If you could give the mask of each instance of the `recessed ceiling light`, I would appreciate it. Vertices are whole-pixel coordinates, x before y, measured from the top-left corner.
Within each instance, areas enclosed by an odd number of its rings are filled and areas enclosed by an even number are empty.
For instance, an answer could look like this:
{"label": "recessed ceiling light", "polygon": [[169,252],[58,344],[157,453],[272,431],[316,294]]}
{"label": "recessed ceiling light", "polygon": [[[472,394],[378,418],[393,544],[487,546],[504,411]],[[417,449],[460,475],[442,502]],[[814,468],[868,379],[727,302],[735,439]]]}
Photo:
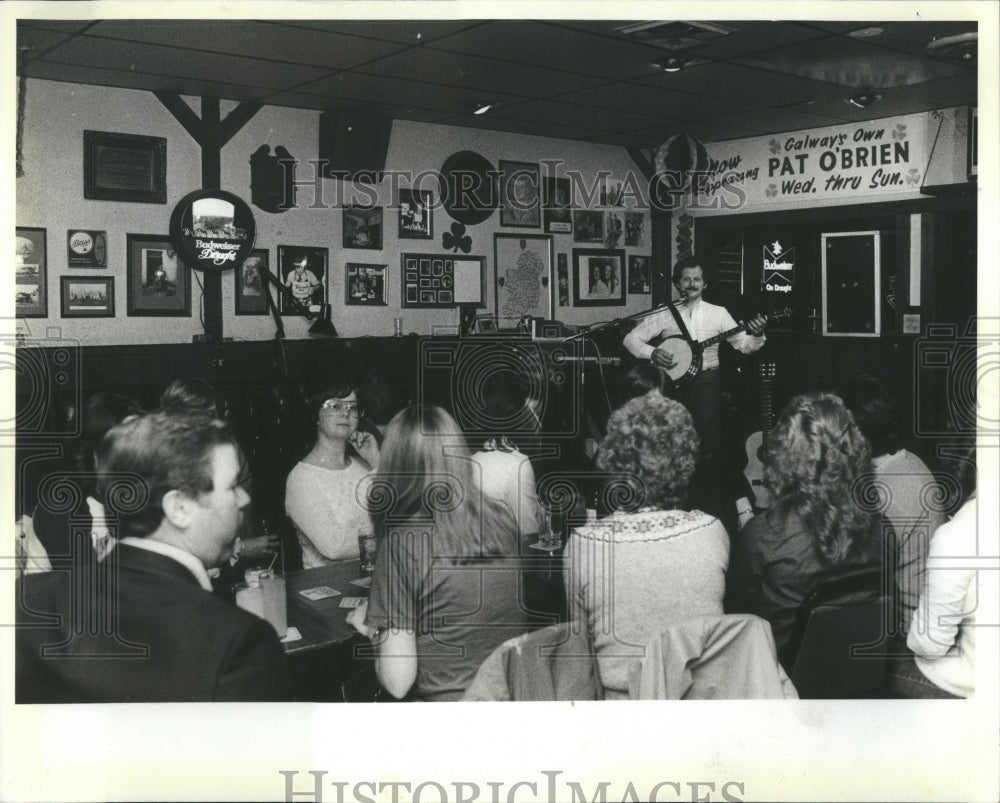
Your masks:
{"label": "recessed ceiling light", "polygon": [[478,103],[473,105],[473,109],[472,113],[475,115],[482,115],[484,114],[494,107],[495,104],[491,102],[485,102],[483,103]]}
{"label": "recessed ceiling light", "polygon": [[884,32],[883,28],[876,26],[871,26],[851,32],[847,35],[851,38],[873,38],[879,36]]}
{"label": "recessed ceiling light", "polygon": [[675,56],[671,56],[658,59],[652,65],[661,70],[670,73],[677,72],[684,68],[688,62],[686,58]]}
{"label": "recessed ceiling light", "polygon": [[858,95],[845,99],[846,102],[859,108],[866,109],[868,108],[881,99],[882,95],[874,93],[863,93]]}

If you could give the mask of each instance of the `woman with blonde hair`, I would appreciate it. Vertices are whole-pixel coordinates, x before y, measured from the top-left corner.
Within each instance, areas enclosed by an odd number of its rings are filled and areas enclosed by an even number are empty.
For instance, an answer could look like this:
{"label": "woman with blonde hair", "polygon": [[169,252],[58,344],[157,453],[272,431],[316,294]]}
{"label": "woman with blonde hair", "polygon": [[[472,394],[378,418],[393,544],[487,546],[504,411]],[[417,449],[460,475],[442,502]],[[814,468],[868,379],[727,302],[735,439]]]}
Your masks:
{"label": "woman with blonde hair", "polygon": [[831,393],[814,393],[797,396],[786,407],[769,436],[764,462],[764,483],[776,501],[770,509],[750,520],[735,542],[727,581],[726,612],[752,612],[770,621],[779,653],[787,645],[798,607],[809,592],[820,583],[850,570],[882,567],[883,543],[881,517],[860,502],[866,499],[864,475],[870,471],[870,446],[841,399]]}
{"label": "woman with blonde hair", "polygon": [[396,698],[411,695],[423,700],[458,700],[484,660],[501,643],[528,630],[526,615],[521,605],[517,526],[509,513],[482,493],[462,430],[447,412],[438,407],[413,405],[396,414],[387,427],[378,467],[369,492],[369,508],[380,545],[368,604],[354,610],[347,620],[376,646],[376,672],[383,687]]}

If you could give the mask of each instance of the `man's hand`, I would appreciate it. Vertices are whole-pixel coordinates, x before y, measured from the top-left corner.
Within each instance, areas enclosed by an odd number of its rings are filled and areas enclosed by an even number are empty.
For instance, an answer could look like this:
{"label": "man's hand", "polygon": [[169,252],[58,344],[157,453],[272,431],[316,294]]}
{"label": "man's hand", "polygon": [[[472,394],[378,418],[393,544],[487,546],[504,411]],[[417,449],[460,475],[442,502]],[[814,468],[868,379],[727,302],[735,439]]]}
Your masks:
{"label": "man's hand", "polygon": [[746,324],[746,330],[750,335],[760,337],[763,333],[766,326],[766,318],[762,315],[758,314]]}
{"label": "man's hand", "polygon": [[651,359],[654,365],[661,368],[668,369],[672,369],[676,364],[676,362],[672,355],[660,348],[655,348],[651,355]]}

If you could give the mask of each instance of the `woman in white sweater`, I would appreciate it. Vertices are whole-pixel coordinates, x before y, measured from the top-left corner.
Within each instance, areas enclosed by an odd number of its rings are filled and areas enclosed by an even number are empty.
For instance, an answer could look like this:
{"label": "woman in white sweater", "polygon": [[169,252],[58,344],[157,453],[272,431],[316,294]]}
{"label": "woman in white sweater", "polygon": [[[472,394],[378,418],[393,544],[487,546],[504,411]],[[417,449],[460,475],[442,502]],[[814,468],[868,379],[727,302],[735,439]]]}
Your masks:
{"label": "woman in white sweater", "polygon": [[336,560],[354,559],[358,557],[358,533],[372,531],[365,501],[365,481],[377,457],[377,449],[372,435],[356,432],[361,413],[355,387],[344,383],[329,387],[310,398],[310,414],[316,422],[316,439],[312,450],[290,472],[286,486],[285,510],[294,524],[302,551],[303,565],[306,569],[324,565]]}

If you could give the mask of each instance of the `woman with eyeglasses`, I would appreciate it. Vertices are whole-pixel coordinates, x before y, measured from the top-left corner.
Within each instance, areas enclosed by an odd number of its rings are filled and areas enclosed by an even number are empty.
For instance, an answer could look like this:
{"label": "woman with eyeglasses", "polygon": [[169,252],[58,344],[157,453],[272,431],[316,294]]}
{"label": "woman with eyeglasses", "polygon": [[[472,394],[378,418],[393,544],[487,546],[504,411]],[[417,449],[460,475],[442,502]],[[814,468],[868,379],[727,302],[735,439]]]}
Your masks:
{"label": "woman with eyeglasses", "polygon": [[362,484],[378,457],[372,435],[357,432],[359,419],[362,414],[354,385],[342,383],[329,386],[310,398],[310,416],[316,425],[316,438],[312,449],[290,472],[286,486],[285,511],[293,522],[302,551],[303,568],[313,568],[338,560],[353,559],[358,556],[358,532],[371,530]]}

